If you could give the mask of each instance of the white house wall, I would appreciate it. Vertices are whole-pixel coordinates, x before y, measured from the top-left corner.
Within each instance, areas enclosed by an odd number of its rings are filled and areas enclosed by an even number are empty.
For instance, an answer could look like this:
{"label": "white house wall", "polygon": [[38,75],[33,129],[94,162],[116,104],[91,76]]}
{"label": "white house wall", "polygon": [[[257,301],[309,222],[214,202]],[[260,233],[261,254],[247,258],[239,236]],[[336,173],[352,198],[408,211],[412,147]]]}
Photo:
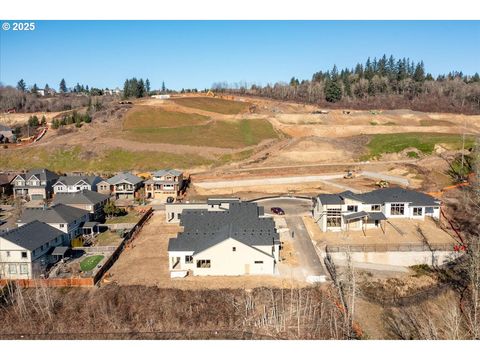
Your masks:
{"label": "white house wall", "polygon": [[[193,264],[189,265],[184,268],[181,267],[177,270],[192,270],[194,276],[222,276],[257,275],[271,275],[275,273],[275,262],[273,257],[233,239],[230,238],[197,254],[193,255]],[[211,260],[211,268],[197,268],[197,260]],[[169,252],[169,257],[181,256],[183,262],[186,252]],[[262,261],[262,264],[256,264],[255,261]],[[235,251],[232,250],[235,246]]]}

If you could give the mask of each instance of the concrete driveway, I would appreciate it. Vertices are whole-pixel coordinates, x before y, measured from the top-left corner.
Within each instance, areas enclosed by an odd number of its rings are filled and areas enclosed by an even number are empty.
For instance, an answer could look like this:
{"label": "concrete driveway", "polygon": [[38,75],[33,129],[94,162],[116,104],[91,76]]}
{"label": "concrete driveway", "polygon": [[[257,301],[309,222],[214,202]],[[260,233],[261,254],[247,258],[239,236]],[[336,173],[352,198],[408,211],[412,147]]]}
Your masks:
{"label": "concrete driveway", "polygon": [[280,207],[285,211],[285,215],[279,217],[284,217],[289,229],[289,235],[291,238],[293,233],[293,243],[302,267],[303,272],[305,277],[310,276],[328,276],[322,262],[318,256],[308,232],[304,224],[302,217],[311,215],[312,201],[308,199],[290,198],[276,198],[256,201],[257,204],[264,207],[266,214],[272,214],[270,210],[273,207]]}

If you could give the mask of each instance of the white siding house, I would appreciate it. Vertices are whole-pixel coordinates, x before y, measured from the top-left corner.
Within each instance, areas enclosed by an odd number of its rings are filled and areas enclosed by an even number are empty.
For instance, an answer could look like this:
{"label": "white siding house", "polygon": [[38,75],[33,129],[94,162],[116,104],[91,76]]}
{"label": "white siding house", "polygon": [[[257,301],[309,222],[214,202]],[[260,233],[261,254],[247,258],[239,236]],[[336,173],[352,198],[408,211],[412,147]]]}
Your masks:
{"label": "white siding house", "polygon": [[313,217],[322,231],[362,230],[375,227],[381,227],[383,222],[390,218],[398,218],[423,220],[427,215],[436,219],[440,219],[440,201],[428,195],[415,191],[398,188],[389,188],[387,189],[380,189],[367,193],[359,194],[355,194],[349,191],[337,194],[322,194],[316,197],[313,212]]}
{"label": "white siding house", "polygon": [[273,219],[263,215],[263,208],[253,203],[244,203],[233,199],[227,210],[208,211],[208,209],[184,210],[181,217],[180,224],[184,226],[184,231],[175,238],[169,240],[169,271],[187,271],[194,276],[208,276],[272,275],[277,273],[277,265],[279,258],[280,243]]}
{"label": "white siding house", "polygon": [[62,245],[68,237],[62,232],[46,224],[36,221],[34,221],[19,228],[11,230],[0,235],[0,279],[28,279],[37,278],[43,275],[48,265],[54,263],[57,259],[49,254],[52,248]]}

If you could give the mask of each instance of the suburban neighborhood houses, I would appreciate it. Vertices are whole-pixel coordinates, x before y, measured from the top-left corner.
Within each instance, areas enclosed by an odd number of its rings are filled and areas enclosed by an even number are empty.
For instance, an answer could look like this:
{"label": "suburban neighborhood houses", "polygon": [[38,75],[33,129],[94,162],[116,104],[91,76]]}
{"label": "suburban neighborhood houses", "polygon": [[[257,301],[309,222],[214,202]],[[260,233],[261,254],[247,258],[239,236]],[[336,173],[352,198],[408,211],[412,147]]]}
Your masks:
{"label": "suburban neighborhood houses", "polygon": [[[152,221],[177,227],[176,236],[170,237],[163,250],[168,261],[163,264],[172,281],[189,276],[245,276],[258,275],[280,277],[293,272],[289,264],[291,256],[307,256],[309,263],[299,276],[312,281],[325,281],[329,274],[322,264],[326,249],[334,249],[339,246],[366,246],[359,240],[336,240],[330,237],[322,237],[322,233],[337,232],[354,234],[356,229],[367,239],[373,236],[377,241],[387,234],[387,227],[391,239],[400,224],[393,221],[416,222],[425,220],[440,221],[440,201],[429,195],[413,190],[398,187],[382,188],[367,192],[345,191],[337,194],[323,193],[310,198],[290,196],[276,196],[259,201],[234,197],[211,197],[202,201],[184,199],[188,187],[183,172],[175,169],[156,170],[150,173],[123,172],[103,178],[96,175],[59,175],[46,169],[36,169],[17,174],[6,174],[1,177],[3,194],[12,194],[21,204],[11,208],[13,222],[0,226],[3,244],[0,249],[5,278],[30,279],[36,277],[60,276],[63,264],[75,264],[95,255],[100,259],[94,271],[100,271],[110,256],[124,248],[133,232],[138,233],[140,226],[149,227],[149,218],[155,213],[160,213]],[[22,266],[14,269],[15,257],[9,257],[16,248],[20,249]],[[304,247],[299,255],[292,254],[292,247]],[[383,241],[385,245],[394,246],[399,239]],[[448,246],[448,236],[442,246]],[[443,254],[434,261],[446,258]],[[420,261],[412,257],[408,262]],[[85,276],[89,271],[84,271],[79,274]]]}

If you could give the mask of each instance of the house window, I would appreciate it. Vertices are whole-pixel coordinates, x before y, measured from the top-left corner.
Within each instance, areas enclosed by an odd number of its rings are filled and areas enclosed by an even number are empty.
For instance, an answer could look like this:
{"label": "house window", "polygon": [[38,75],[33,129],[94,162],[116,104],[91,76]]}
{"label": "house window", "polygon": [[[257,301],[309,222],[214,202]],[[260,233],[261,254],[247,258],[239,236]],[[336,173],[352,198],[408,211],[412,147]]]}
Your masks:
{"label": "house window", "polygon": [[186,255],[185,258],[185,263],[188,264],[189,264],[193,263],[193,256],[189,255]]}
{"label": "house window", "polygon": [[178,213],[177,215],[177,219],[181,219],[181,213]]}
{"label": "house window", "polygon": [[28,274],[28,265],[26,264],[21,264],[20,267],[20,274]]}
{"label": "house window", "polygon": [[255,264],[263,264],[263,261],[254,261]]}
{"label": "house window", "polygon": [[236,251],[236,247],[232,247],[232,251],[235,252]]}
{"label": "house window", "polygon": [[340,227],[341,225],[341,210],[339,209],[328,209],[327,212],[327,227]]}
{"label": "house window", "polygon": [[17,273],[17,269],[16,264],[9,264],[9,273],[11,274],[15,274]]}
{"label": "house window", "polygon": [[197,268],[210,268],[211,266],[211,261],[209,260],[197,260]]}
{"label": "house window", "polygon": [[7,257],[10,257],[10,251],[7,251],[6,254]]}
{"label": "house window", "polygon": [[404,208],[405,204],[401,203],[392,203],[391,206],[391,215],[404,215]]}
{"label": "house window", "polygon": [[358,210],[358,206],[356,205],[348,205],[347,207],[347,211],[353,212],[357,212]]}
{"label": "house window", "polygon": [[422,216],[423,214],[423,208],[419,207],[414,207],[413,210],[413,216]]}
{"label": "house window", "polygon": [[21,252],[21,256],[23,259],[27,258],[27,252]]}
{"label": "house window", "polygon": [[379,205],[371,205],[371,211],[379,211],[381,210],[381,206]]}
{"label": "house window", "polygon": [[65,224],[60,224],[59,226],[60,228],[64,228],[65,226]]}

